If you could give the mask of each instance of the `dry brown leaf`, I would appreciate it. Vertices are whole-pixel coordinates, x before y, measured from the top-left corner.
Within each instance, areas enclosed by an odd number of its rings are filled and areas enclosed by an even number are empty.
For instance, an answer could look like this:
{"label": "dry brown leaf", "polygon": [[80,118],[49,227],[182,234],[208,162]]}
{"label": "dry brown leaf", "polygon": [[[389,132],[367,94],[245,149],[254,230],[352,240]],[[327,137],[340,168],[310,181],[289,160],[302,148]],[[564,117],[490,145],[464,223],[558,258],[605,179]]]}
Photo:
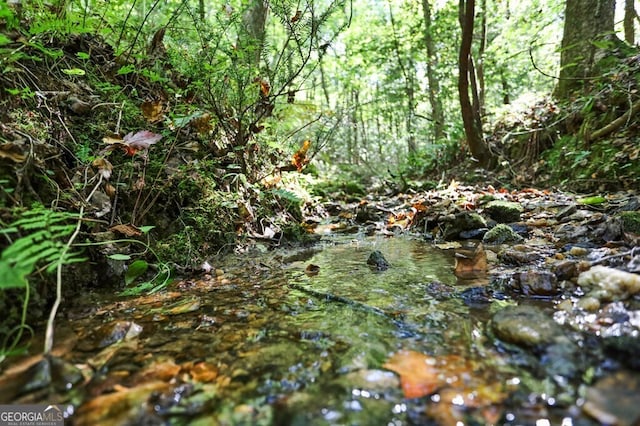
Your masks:
{"label": "dry brown leaf", "polygon": [[16,152],[19,150],[16,145],[9,143],[4,144],[0,145],[0,158],[6,158],[15,162],[20,163],[25,161],[26,156],[20,152]]}
{"label": "dry brown leaf", "polygon": [[306,155],[310,147],[311,143],[309,140],[305,140],[302,146],[293,156],[291,162],[296,168],[299,172],[303,169],[305,165],[309,163],[310,159]]}
{"label": "dry brown leaf", "polygon": [[98,168],[99,172],[102,176],[103,178],[107,180],[109,179],[111,175],[113,170],[113,166],[107,159],[103,158],[97,158],[92,162],[92,166]]}
{"label": "dry brown leaf", "polygon": [[293,17],[291,17],[291,23],[293,23],[297,22],[300,18],[302,14],[302,11],[298,9]]}
{"label": "dry brown leaf", "polygon": [[112,227],[108,229],[113,232],[116,232],[128,237],[137,236],[143,235],[142,234],[142,232],[132,225],[126,224],[120,224],[118,225],[112,226]]}
{"label": "dry brown leaf", "polygon": [[211,120],[211,116],[208,112],[201,115],[190,120],[190,124],[199,134],[203,135],[207,134],[213,130],[213,127],[210,122]]}
{"label": "dry brown leaf", "polygon": [[162,120],[163,116],[163,105],[161,101],[158,100],[154,101],[146,101],[141,104],[141,109],[142,113],[146,120],[150,123],[155,123]]}

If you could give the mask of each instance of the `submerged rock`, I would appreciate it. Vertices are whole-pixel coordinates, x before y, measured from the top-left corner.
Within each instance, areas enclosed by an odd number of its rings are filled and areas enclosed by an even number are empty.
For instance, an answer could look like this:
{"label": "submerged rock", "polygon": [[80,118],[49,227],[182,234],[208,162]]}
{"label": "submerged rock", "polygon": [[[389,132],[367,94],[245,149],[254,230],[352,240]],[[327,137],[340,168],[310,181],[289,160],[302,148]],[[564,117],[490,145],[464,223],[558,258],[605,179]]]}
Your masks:
{"label": "submerged rock", "polygon": [[547,314],[538,308],[526,305],[520,305],[518,306],[509,306],[497,312],[494,316],[491,323],[492,329],[497,337],[506,342],[526,347],[532,347],[540,345],[544,345],[552,343],[555,338],[562,335],[561,327]]}
{"label": "submerged rock", "polygon": [[504,224],[498,224],[484,235],[483,240],[484,243],[495,244],[500,244],[512,242],[520,242],[524,239],[518,234],[510,227]]}
{"label": "submerged rock", "polygon": [[640,293],[640,275],[635,274],[608,267],[597,265],[586,271],[581,273],[578,278],[578,283],[584,290],[588,292],[587,296],[595,298],[601,301],[612,301],[625,300],[636,294]]}
{"label": "submerged rock", "polygon": [[586,393],[586,401],[582,407],[584,412],[602,424],[626,426],[637,425],[640,420],[640,404],[638,404],[638,395],[640,391],[640,375],[629,372],[619,371],[616,373],[598,380],[594,386],[587,388]]}
{"label": "submerged rock", "polygon": [[523,207],[519,203],[506,201],[495,200],[488,203],[485,210],[491,218],[500,223],[505,223],[520,221],[520,216],[523,211]]}
{"label": "submerged rock", "polygon": [[541,270],[531,270],[516,274],[515,278],[523,294],[529,296],[552,296],[559,293],[558,282],[557,277],[552,272]]}
{"label": "submerged rock", "polygon": [[371,253],[366,263],[371,266],[378,271],[383,271],[387,270],[390,266],[388,262],[380,251],[376,250]]}

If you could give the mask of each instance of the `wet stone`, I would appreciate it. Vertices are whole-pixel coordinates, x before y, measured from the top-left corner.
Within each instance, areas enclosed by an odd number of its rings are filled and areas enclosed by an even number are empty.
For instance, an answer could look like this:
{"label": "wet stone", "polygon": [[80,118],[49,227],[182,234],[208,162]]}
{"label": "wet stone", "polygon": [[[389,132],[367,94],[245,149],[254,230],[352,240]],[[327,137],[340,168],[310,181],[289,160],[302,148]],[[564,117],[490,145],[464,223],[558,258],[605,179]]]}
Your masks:
{"label": "wet stone", "polygon": [[90,351],[104,348],[122,340],[136,338],[142,331],[142,327],[134,322],[130,321],[114,321],[101,326],[95,330],[90,332],[83,340],[79,342],[77,348],[82,351]]}
{"label": "wet stone", "polygon": [[487,228],[487,222],[482,216],[476,213],[461,212],[450,218],[446,218],[449,223],[447,224],[444,235],[444,240],[454,240],[460,238],[460,232],[478,230]]}
{"label": "wet stone", "polygon": [[553,270],[558,280],[569,280],[578,276],[578,269],[577,262],[570,260],[566,260],[558,263],[554,266]]}
{"label": "wet stone", "polygon": [[535,262],[541,260],[542,256],[540,254],[533,251],[525,251],[510,249],[508,249],[501,252],[498,257],[501,262],[509,265],[513,265],[517,266],[521,265]]}
{"label": "wet stone", "polygon": [[619,371],[614,374],[605,377],[597,381],[594,386],[587,388],[586,393],[586,401],[582,408],[584,412],[602,424],[622,426],[628,426],[637,425],[640,420],[640,404],[638,404],[638,396],[640,393],[640,375],[625,371]]}
{"label": "wet stone", "polygon": [[524,295],[531,296],[541,296],[546,297],[555,295],[559,293],[558,282],[557,278],[552,272],[541,270],[532,270],[518,273],[515,278],[519,285],[521,291]]}
{"label": "wet stone", "polygon": [[549,344],[557,337],[562,335],[561,327],[546,313],[540,309],[533,306],[523,305],[517,306],[509,306],[499,311],[493,316],[492,323],[492,329],[497,337],[506,342],[526,347],[531,347]]}
{"label": "wet stone", "polygon": [[451,299],[450,298],[454,295],[455,291],[453,287],[438,281],[432,281],[426,285],[426,293],[430,296],[439,301]]}
{"label": "wet stone", "polygon": [[627,211],[620,213],[619,218],[620,216],[623,231],[626,232],[636,234],[640,234],[640,211]]}
{"label": "wet stone", "polygon": [[520,216],[523,211],[523,207],[518,203],[505,201],[496,200],[488,203],[484,211],[493,219],[500,223],[505,223],[520,221]]}
{"label": "wet stone", "polygon": [[577,211],[577,205],[573,204],[566,207],[559,211],[556,215],[556,219],[560,221],[567,218],[573,214]]}
{"label": "wet stone", "polygon": [[388,262],[380,251],[376,250],[371,253],[366,263],[375,269],[375,270],[379,271],[383,271],[387,270],[390,266]]}
{"label": "wet stone", "polygon": [[640,338],[629,336],[614,336],[603,339],[603,343],[606,354],[620,362],[624,365],[636,371],[640,371],[640,359],[637,354],[640,354]]}
{"label": "wet stone", "polygon": [[640,293],[640,275],[635,274],[599,265],[595,265],[590,269],[580,274],[578,278],[578,283],[584,289],[589,291],[588,296],[596,298],[600,301],[610,301],[625,300],[636,294]]}

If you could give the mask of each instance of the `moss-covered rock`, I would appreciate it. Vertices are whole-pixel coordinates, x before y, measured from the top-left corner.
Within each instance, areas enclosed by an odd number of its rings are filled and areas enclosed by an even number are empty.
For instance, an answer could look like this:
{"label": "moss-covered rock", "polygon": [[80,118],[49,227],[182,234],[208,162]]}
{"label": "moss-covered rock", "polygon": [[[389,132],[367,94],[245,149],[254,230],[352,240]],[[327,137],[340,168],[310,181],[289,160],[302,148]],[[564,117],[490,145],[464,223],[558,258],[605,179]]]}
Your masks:
{"label": "moss-covered rock", "polygon": [[484,243],[493,244],[514,243],[523,241],[523,238],[518,234],[510,227],[504,224],[498,224],[484,235],[483,240]]}
{"label": "moss-covered rock", "polygon": [[516,221],[520,220],[520,216],[523,211],[523,207],[519,203],[499,200],[490,201],[485,208],[485,211],[491,218],[500,223],[516,222]]}
{"label": "moss-covered rock", "polygon": [[621,212],[619,216],[622,223],[622,227],[623,231],[636,234],[640,234],[640,211],[624,211],[626,212]]}

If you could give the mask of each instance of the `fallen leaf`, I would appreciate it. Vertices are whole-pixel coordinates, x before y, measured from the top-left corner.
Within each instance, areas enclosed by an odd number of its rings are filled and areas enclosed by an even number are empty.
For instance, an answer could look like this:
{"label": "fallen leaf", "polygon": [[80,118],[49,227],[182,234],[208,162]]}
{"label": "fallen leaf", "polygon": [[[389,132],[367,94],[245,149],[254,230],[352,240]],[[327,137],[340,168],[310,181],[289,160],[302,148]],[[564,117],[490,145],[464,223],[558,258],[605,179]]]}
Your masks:
{"label": "fallen leaf", "polygon": [[305,274],[309,276],[314,276],[318,274],[320,270],[320,268],[318,265],[312,264],[308,264],[305,270]]}
{"label": "fallen leaf", "polygon": [[203,114],[195,117],[190,120],[189,124],[201,135],[207,134],[213,130],[213,127],[210,122],[211,120],[211,115],[208,113],[203,113]]}
{"label": "fallen leaf", "polygon": [[162,135],[156,134],[147,130],[143,130],[136,133],[131,132],[124,136],[123,142],[129,146],[138,150],[142,150],[147,149],[152,145],[156,143],[161,139],[162,139]]}
{"label": "fallen leaf", "polygon": [[157,100],[155,101],[146,101],[141,104],[141,109],[142,113],[146,120],[150,123],[155,123],[163,119],[163,105],[161,101]]}
{"label": "fallen leaf", "polygon": [[432,394],[438,389],[446,384],[446,378],[441,373],[438,363],[438,359],[415,351],[401,350],[392,356],[382,367],[395,372],[400,375],[401,386],[406,398],[418,398]]}
{"label": "fallen leaf", "polygon": [[108,230],[122,234],[127,237],[138,236],[142,235],[142,232],[132,225],[126,224],[121,224],[113,226]]}
{"label": "fallen leaf", "polygon": [[130,132],[123,138],[119,138],[119,136],[108,136],[103,138],[103,142],[112,146],[121,148],[125,151],[127,155],[132,156],[139,151],[147,150],[152,145],[158,142],[163,136],[146,130],[136,133]]}
{"label": "fallen leaf", "polygon": [[99,173],[100,173],[105,180],[108,180],[112,174],[113,166],[109,161],[104,158],[97,158],[92,162],[92,166],[98,168]]}

